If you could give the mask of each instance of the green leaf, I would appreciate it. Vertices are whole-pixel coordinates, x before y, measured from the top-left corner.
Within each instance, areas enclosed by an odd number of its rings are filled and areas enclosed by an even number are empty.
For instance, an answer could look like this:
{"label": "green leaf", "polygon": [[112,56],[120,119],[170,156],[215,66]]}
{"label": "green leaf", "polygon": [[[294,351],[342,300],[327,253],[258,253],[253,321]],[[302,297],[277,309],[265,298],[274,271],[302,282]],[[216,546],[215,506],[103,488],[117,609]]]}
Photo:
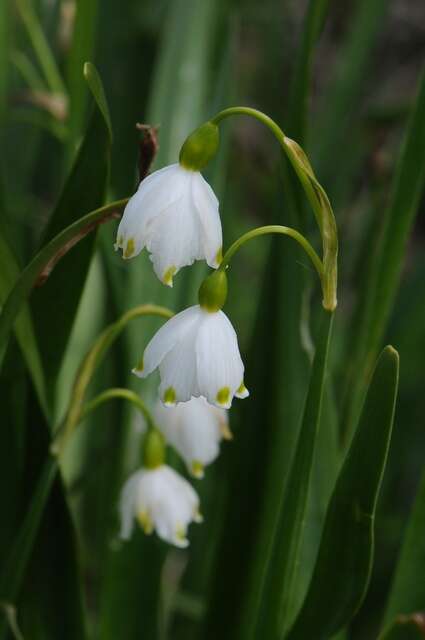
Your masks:
{"label": "green leaf", "polygon": [[95,36],[97,24],[98,0],[77,0],[75,4],[76,12],[71,46],[67,59],[66,75],[69,93],[69,137],[71,149],[77,143],[83,126],[88,97],[87,88],[82,72],[85,61],[93,58],[95,43]]}
{"label": "green leaf", "polygon": [[[108,111],[101,82],[93,65],[86,63],[84,73],[95,102],[95,107],[84,138],[56,208],[50,219],[41,244],[45,244],[51,239],[87,212],[100,207],[104,199],[109,173],[111,137],[111,128]],[[50,275],[45,283],[34,292],[32,303],[34,311],[34,322],[46,373],[47,384],[53,394],[58,373],[73,324],[92,257],[96,234],[89,234],[86,238],[82,239],[72,253],[64,257]]]}
{"label": "green leaf", "polygon": [[[299,326],[302,279],[299,266],[295,264],[299,251],[288,242],[282,252],[282,242],[274,242],[264,278],[262,294],[258,302],[257,324],[247,359],[246,380],[248,387],[255,389],[255,394],[244,402],[233,418],[242,426],[235,434],[235,445],[226,453],[229,485],[228,502],[223,519],[225,523],[216,561],[214,587],[203,631],[205,638],[236,637],[246,640],[254,630],[252,622],[258,610],[258,592],[268,558],[291,455],[296,443],[299,413],[302,409],[303,391],[307,378],[305,356],[299,343]],[[272,270],[275,264],[284,265],[289,268],[279,271]],[[238,537],[243,530],[243,545]],[[284,384],[283,379],[291,380],[290,384]],[[284,253],[284,263],[278,259]]]}
{"label": "green leaf", "polygon": [[389,207],[385,213],[384,227],[368,272],[363,279],[364,288],[359,297],[358,309],[354,319],[354,335],[350,335],[350,357],[346,385],[346,395],[343,416],[343,424],[344,434],[349,437],[357,418],[364,386],[364,381],[370,373],[390,315],[402,271],[407,241],[413,225],[425,183],[425,165],[422,160],[425,143],[425,73],[423,73],[419,85],[419,90],[407,133],[399,158]]}
{"label": "green leaf", "polygon": [[418,578],[418,567],[425,566],[425,474],[424,472],[418,491],[412,513],[409,519],[394,577],[384,618],[384,624],[387,624],[399,614],[410,614],[425,607],[425,581]]}
{"label": "green leaf", "polygon": [[[39,409],[35,396],[31,393],[27,405],[29,417],[25,437],[24,467],[20,477],[21,485],[18,495],[20,520],[12,538],[8,543],[9,555],[3,564],[0,582],[0,599],[17,608],[19,625],[25,638],[30,637],[36,640],[53,640],[59,637],[69,640],[85,639],[80,580],[77,561],[76,546],[73,524],[60,479],[57,474],[57,463],[48,454],[50,442],[50,429]],[[4,640],[7,632],[7,621],[3,619],[0,623],[0,639]]]}
{"label": "green leaf", "polygon": [[292,73],[289,105],[288,112],[289,129],[288,130],[289,135],[303,143],[307,129],[308,111],[310,91],[312,66],[315,47],[325,19],[329,4],[329,0],[310,0],[307,12],[305,17],[301,39],[301,43],[297,51],[297,56]]}
{"label": "green leaf", "polygon": [[56,460],[53,457],[49,456],[37,481],[30,505],[25,514],[25,518],[19,530],[19,533],[15,541],[4,566],[0,578],[0,597],[5,600],[9,600],[14,601],[17,597],[28,562],[30,555],[33,550],[34,540],[38,532],[40,523],[51,488],[58,468]]}
{"label": "green leaf", "polygon": [[419,90],[397,167],[389,210],[386,215],[386,223],[383,233],[383,238],[379,254],[379,265],[374,294],[373,315],[369,328],[367,344],[369,355],[378,349],[379,342],[382,338],[393,304],[397,290],[403,265],[407,242],[409,236],[411,232],[425,184],[425,165],[423,161],[423,151],[425,147],[425,70],[419,82]]}
{"label": "green leaf", "polygon": [[16,534],[16,528],[21,516],[21,501],[23,482],[23,472],[26,460],[26,436],[28,383],[29,379],[26,363],[16,340],[12,338],[6,356],[6,365],[0,373],[0,395],[1,417],[0,444],[0,503],[2,507],[2,525],[0,529],[0,572],[10,556],[10,545]]}
{"label": "green leaf", "polygon": [[303,640],[309,637],[319,640],[326,639],[348,624],[358,609],[367,591],[372,567],[374,543],[374,523],[377,501],[385,468],[391,436],[398,385],[399,358],[397,352],[391,347],[386,347],[377,362],[375,371],[368,390],[359,425],[340,473],[329,505],[316,563],[310,585],[302,607],[293,626],[287,635],[287,640]]}
{"label": "green leaf", "polygon": [[[22,353],[32,377],[34,385],[38,395],[43,410],[47,412],[47,404],[44,375],[37,343],[35,337],[29,307],[25,304],[22,310],[16,321],[15,327],[15,331]],[[0,233],[0,303],[3,303],[19,276],[19,268],[15,258],[8,244]]]}
{"label": "green leaf", "polygon": [[11,331],[18,315],[30,294],[32,289],[40,276],[54,266],[57,259],[83,237],[94,229],[97,225],[110,219],[116,217],[117,213],[121,213],[128,199],[126,199],[100,208],[87,214],[63,230],[45,245],[42,249],[23,270],[6,300],[0,315],[0,367],[3,362]]}
{"label": "green leaf", "polygon": [[274,533],[273,544],[268,561],[263,570],[263,575],[258,582],[257,593],[259,611],[255,628],[255,637],[259,638],[264,634],[269,637],[281,638],[289,625],[294,614],[293,608],[294,586],[300,551],[313,466],[314,455],[321,415],[322,400],[333,314],[323,311],[305,406],[294,457],[290,469],[279,511],[279,517]]}
{"label": "green leaf", "polygon": [[102,114],[109,133],[109,145],[112,141],[112,127],[109,110],[103,85],[99,74],[95,66],[90,62],[85,62],[83,70],[84,76],[95,100],[98,108]]}
{"label": "green leaf", "polygon": [[337,162],[342,152],[345,148],[347,133],[352,122],[351,116],[355,111],[359,94],[368,77],[367,69],[373,50],[377,43],[377,36],[382,26],[389,3],[385,0],[362,0],[351,4],[350,9],[353,13],[347,21],[347,35],[337,57],[335,78],[331,87],[324,97],[323,115],[315,125],[314,129],[315,135],[314,146],[317,151],[315,155],[318,173],[325,184],[335,183],[335,173],[344,171],[345,162]]}

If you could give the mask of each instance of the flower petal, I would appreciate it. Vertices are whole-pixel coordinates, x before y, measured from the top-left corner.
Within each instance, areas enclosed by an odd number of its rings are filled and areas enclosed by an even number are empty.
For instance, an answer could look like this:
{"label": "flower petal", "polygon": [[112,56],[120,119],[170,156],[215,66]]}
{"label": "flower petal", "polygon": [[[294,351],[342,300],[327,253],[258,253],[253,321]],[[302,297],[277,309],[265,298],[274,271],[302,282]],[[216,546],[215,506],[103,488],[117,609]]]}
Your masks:
{"label": "flower petal", "polygon": [[167,284],[167,274],[171,273],[171,278],[181,267],[193,264],[194,261],[203,257],[200,234],[201,230],[199,220],[190,198],[189,190],[178,200],[165,210],[158,218],[151,222],[148,240],[146,244],[147,248],[150,253],[155,272],[159,279]]}
{"label": "flower petal", "polygon": [[127,482],[122,493],[121,504],[122,526],[122,534],[125,538],[130,536],[134,518],[136,517],[147,534],[151,533],[154,527],[159,537],[170,543],[180,547],[188,546],[186,535],[188,525],[193,521],[199,521],[199,498],[188,482],[167,465],[162,465],[154,469],[143,469],[133,474]]}
{"label": "flower petal", "polygon": [[[198,391],[196,369],[196,357],[194,345],[198,323],[195,321],[186,333],[173,347],[167,354],[162,361],[159,366],[161,381],[159,391],[160,397],[166,405],[172,405],[178,402],[188,402],[193,395],[197,395]],[[167,391],[169,392],[169,398],[166,397]]]}
{"label": "flower petal", "polygon": [[152,338],[145,349],[142,361],[132,372],[139,377],[144,378],[157,368],[164,358],[172,349],[191,329],[193,325],[199,318],[199,308],[197,305],[188,308],[174,316],[163,325]]}
{"label": "flower petal", "polygon": [[137,489],[143,476],[143,472],[141,471],[135,473],[127,480],[121,493],[120,502],[120,508],[121,524],[120,537],[123,539],[130,539],[133,528],[134,516],[137,494]]}
{"label": "flower petal", "polygon": [[217,268],[221,262],[222,240],[222,230],[221,221],[219,213],[219,203],[212,189],[200,173],[195,172],[193,176],[191,184],[193,201],[198,214],[202,229],[201,240],[203,255],[209,265],[213,268]]}
{"label": "flower petal", "polygon": [[204,467],[209,464],[219,455],[219,442],[223,436],[222,426],[227,417],[224,410],[218,409],[214,406],[209,404],[203,397],[193,398],[172,408],[165,408],[159,401],[155,408],[155,419],[158,427],[162,432],[168,443],[172,445],[184,459],[190,473],[196,477],[202,477]]}
{"label": "flower petal", "polygon": [[194,514],[199,508],[199,498],[190,484],[169,466],[164,465],[157,470],[156,479],[156,489],[157,495],[152,507],[152,514],[154,519],[156,531],[161,538],[180,547],[186,547],[188,543],[186,536],[187,527],[194,518]]}
{"label": "flower petal", "polygon": [[247,398],[250,394],[244,383],[244,381],[243,380],[234,395],[238,398],[243,399]]}
{"label": "flower petal", "polygon": [[162,212],[181,198],[183,194],[188,192],[191,175],[177,164],[173,164],[153,173],[141,182],[137,191],[130,199],[126,206],[118,228],[115,248],[123,248],[123,258],[135,257],[146,245],[149,239],[150,224],[156,219],[161,217]]}
{"label": "flower petal", "polygon": [[226,409],[230,408],[233,397],[243,378],[244,368],[239,351],[236,334],[228,318],[221,310],[215,313],[204,312],[205,316],[199,328],[196,345],[198,380],[199,391],[212,404]]}

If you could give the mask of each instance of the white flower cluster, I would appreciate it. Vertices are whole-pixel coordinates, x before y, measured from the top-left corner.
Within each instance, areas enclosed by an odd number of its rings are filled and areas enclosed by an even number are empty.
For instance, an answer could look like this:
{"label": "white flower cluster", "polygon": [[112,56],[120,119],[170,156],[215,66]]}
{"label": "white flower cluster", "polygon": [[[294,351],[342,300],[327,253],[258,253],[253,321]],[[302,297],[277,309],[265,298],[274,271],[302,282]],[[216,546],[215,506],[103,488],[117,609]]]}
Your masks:
{"label": "white flower cluster", "polygon": [[[219,304],[203,304],[199,304],[180,312],[164,324],[147,345],[141,362],[133,372],[142,379],[158,368],[160,374],[159,401],[155,409],[155,420],[166,441],[174,447],[184,460],[190,473],[197,478],[203,478],[205,467],[218,456],[220,439],[230,437],[225,409],[230,409],[233,397],[246,398],[249,394],[244,382],[244,367],[240,354],[235,330]],[[164,284],[172,286],[174,276],[182,266],[190,265],[196,260],[205,259],[210,267],[219,268],[222,251],[222,232],[217,199],[200,172],[175,164],[157,171],[141,182],[137,192],[129,201],[119,226],[115,248],[122,249],[124,258],[135,257],[146,247],[150,254],[155,273]],[[163,462],[154,468],[144,468],[131,476],[124,487],[121,500],[122,537],[130,537],[134,517],[138,520],[145,532],[150,533],[155,529],[160,538],[181,547],[187,545],[186,531],[190,521],[200,521],[199,499],[191,485]]]}

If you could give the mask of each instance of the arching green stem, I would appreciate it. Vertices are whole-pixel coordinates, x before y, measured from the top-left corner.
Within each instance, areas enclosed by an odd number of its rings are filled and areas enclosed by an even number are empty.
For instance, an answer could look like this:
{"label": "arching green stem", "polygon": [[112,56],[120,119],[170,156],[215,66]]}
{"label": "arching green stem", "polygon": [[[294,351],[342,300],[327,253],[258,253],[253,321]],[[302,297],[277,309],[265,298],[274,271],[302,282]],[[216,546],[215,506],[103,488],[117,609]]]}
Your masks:
{"label": "arching green stem", "polygon": [[318,274],[321,281],[323,281],[323,264],[319,257],[311,245],[301,233],[289,227],[278,225],[269,225],[254,229],[246,233],[233,243],[226,252],[220,265],[219,269],[223,269],[227,267],[234,254],[239,250],[239,248],[247,242],[259,236],[270,234],[280,234],[288,236],[294,239],[300,244],[311,260]]}
{"label": "arching green stem", "polygon": [[79,419],[79,423],[83,421],[90,413],[104,403],[117,398],[126,400],[133,404],[141,413],[145,419],[149,428],[155,428],[154,420],[146,405],[138,394],[131,390],[124,388],[110,388],[96,396],[82,407]]}
{"label": "arching green stem", "polygon": [[148,315],[156,315],[168,319],[174,315],[172,311],[164,307],[150,304],[135,307],[127,312],[116,322],[108,326],[98,338],[85,357],[81,365],[73,386],[67,412],[63,425],[60,429],[51,447],[52,453],[59,455],[62,451],[65,445],[81,418],[81,414],[83,410],[86,391],[94,373],[108,349],[130,321],[135,318]]}
{"label": "arching green stem", "polygon": [[235,115],[244,115],[253,117],[266,126],[274,135],[294,169],[298,177],[312,208],[321,233],[323,248],[323,274],[322,278],[323,300],[324,307],[330,311],[334,310],[337,304],[337,266],[338,244],[337,228],[333,212],[327,195],[315,176],[314,172],[306,155],[300,146],[293,140],[286,136],[280,127],[270,117],[255,109],[248,107],[231,107],[220,112],[209,121],[216,125],[226,118]]}
{"label": "arching green stem", "polygon": [[258,110],[250,107],[241,107],[232,107],[224,109],[211,119],[210,122],[217,124],[228,117],[236,115],[244,115],[256,118],[258,120],[267,126],[273,133],[278,140],[282,143],[285,137],[281,128],[270,117]]}

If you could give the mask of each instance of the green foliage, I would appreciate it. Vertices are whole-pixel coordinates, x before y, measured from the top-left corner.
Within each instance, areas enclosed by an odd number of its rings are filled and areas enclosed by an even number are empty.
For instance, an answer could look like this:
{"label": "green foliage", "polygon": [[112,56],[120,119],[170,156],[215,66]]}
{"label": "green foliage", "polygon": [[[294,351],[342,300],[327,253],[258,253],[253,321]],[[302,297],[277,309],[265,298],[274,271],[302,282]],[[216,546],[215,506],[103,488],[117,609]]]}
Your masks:
{"label": "green foliage", "polygon": [[[344,408],[343,427],[347,436],[351,435],[353,422],[356,418],[362,391],[361,381],[369,372],[383,335],[397,290],[404,259],[406,245],[418,208],[418,204],[425,185],[425,167],[421,161],[425,140],[425,76],[422,77],[419,83],[419,92],[412,113],[407,133],[398,163],[390,203],[383,219],[382,228],[370,265],[365,283],[360,293],[360,301],[355,319],[356,325],[351,347],[352,358],[347,383],[347,400]],[[363,373],[359,377],[359,370]]]}
{"label": "green foliage", "polygon": [[[349,3],[210,0],[40,1],[0,2],[0,264],[0,498],[3,516],[0,531],[0,638],[51,639],[199,640],[207,638],[373,640],[423,638],[424,584],[418,576],[424,561],[423,375],[424,273],[421,211],[425,172],[425,82],[418,65],[423,47],[412,25],[422,23],[406,4],[402,22],[391,2],[362,0]],[[286,225],[305,235],[319,256],[324,235],[327,266],[338,253],[327,237],[334,207],[339,235],[338,306],[335,315],[323,311],[316,274],[299,246],[276,237],[247,245],[232,258],[226,307],[243,350],[250,398],[235,402],[229,417],[234,441],[223,444],[220,458],[194,486],[200,495],[205,524],[189,530],[190,549],[177,551],[137,529],[129,542],[118,541],[118,500],[123,481],[140,463],[140,419],[126,399],[152,409],[157,380],[141,381],[129,374],[161,319],[135,319],[141,309],[160,309],[162,318],[197,302],[197,291],[207,271],[203,262],[180,271],[171,290],[158,283],[146,254],[125,262],[112,249],[118,218],[137,185],[138,122],[157,127],[158,146],[153,169],[175,162],[186,136],[223,109],[237,103],[270,112],[285,133],[285,158],[275,141],[248,117],[221,123],[218,150],[204,174],[219,197],[225,248],[258,225]],[[374,364],[385,339],[400,350],[402,366],[392,450],[387,458],[397,386],[398,356],[388,346]],[[167,461],[183,472],[175,455]]]}
{"label": "green foliage", "polygon": [[[35,338],[33,325],[28,306],[25,304],[23,309],[16,320],[15,327],[16,336],[20,345],[23,357],[26,359],[28,368],[32,376],[34,385],[37,391],[40,403],[44,410],[47,411],[47,404],[44,374],[42,367],[40,355]],[[5,239],[0,235],[0,299],[3,304],[19,276],[19,268],[12,252]]]}
{"label": "green foliage", "polygon": [[270,637],[283,637],[289,626],[293,612],[294,583],[299,562],[300,550],[312,472],[314,455],[321,415],[324,381],[326,372],[329,344],[333,318],[332,314],[324,313],[321,322],[310,378],[303,416],[293,459],[285,486],[285,490],[280,508],[272,546],[265,572],[265,577],[259,581],[261,603],[256,628],[255,637],[259,637],[265,630]]}
{"label": "green foliage", "polygon": [[[109,175],[111,135],[111,125],[102,85],[94,66],[87,62],[84,68],[84,74],[95,101],[95,108],[73,166],[58,203],[43,234],[43,244],[47,243],[63,230],[81,217],[81,212],[87,213],[102,206]],[[34,292],[33,301],[35,322],[49,387],[53,387],[61,365],[62,359],[70,334],[93,253],[96,233],[89,233],[86,237],[82,237],[74,251],[63,257],[39,289]]]}
{"label": "green foliage", "polygon": [[287,637],[294,640],[314,635],[317,639],[330,637],[349,623],[365,597],[371,574],[374,548],[374,524],[377,501],[386,464],[391,438],[398,384],[399,360],[397,352],[391,347],[386,347],[378,360],[368,391],[357,430],[340,472],[328,507],[317,559],[310,585],[302,607],[294,624]]}

